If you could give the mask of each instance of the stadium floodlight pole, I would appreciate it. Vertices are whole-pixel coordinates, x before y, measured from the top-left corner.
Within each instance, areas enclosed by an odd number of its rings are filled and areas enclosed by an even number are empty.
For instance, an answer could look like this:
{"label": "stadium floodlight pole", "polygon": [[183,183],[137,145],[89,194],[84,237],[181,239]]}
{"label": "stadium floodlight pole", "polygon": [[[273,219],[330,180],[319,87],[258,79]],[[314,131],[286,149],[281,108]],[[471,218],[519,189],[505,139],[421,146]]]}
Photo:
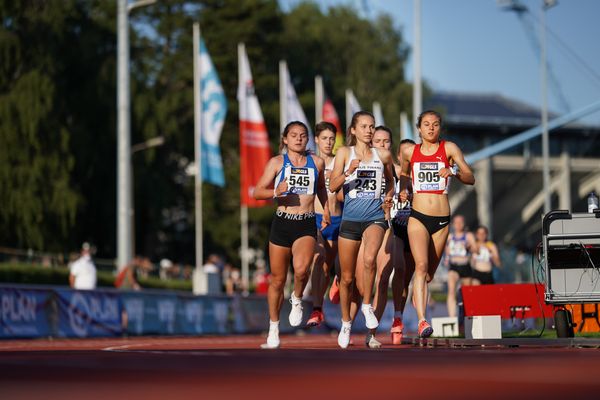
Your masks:
{"label": "stadium floodlight pole", "polygon": [[129,4],[128,0],[118,0],[117,7],[117,141],[117,218],[117,268],[122,270],[132,258],[133,254],[132,224],[133,208],[131,153],[130,122],[130,91],[129,68],[129,12],[135,8],[151,4],[157,0],[142,0]]}
{"label": "stadium floodlight pole", "polygon": [[418,116],[422,111],[422,89],[421,66],[421,0],[414,0],[414,33],[413,56],[413,71],[414,76],[413,81],[413,121],[416,121]]}
{"label": "stadium floodlight pole", "polygon": [[541,109],[542,139],[543,177],[544,207],[544,214],[550,213],[551,208],[550,176],[549,165],[549,144],[548,121],[547,86],[547,62],[546,39],[546,17],[545,19],[546,10],[552,7],[556,4],[556,0],[543,0],[543,4],[540,11],[540,24],[541,74],[541,89],[542,105]]}

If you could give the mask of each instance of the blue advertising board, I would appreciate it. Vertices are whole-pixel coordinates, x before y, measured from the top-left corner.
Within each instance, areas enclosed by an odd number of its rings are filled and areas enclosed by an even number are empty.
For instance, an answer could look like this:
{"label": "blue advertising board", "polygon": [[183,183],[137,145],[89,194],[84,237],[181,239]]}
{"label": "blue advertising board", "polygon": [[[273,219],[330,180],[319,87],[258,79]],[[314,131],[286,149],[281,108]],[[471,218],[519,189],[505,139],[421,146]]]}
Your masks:
{"label": "blue advertising board", "polygon": [[122,334],[121,314],[122,309],[117,293],[101,291],[84,291],[65,289],[54,289],[57,295],[58,317],[57,336],[62,337],[85,337],[116,336]]}
{"label": "blue advertising board", "polygon": [[0,337],[40,337],[51,336],[52,332],[52,328],[48,310],[50,306],[51,296],[51,292],[46,290],[24,289],[20,288],[0,287]]}

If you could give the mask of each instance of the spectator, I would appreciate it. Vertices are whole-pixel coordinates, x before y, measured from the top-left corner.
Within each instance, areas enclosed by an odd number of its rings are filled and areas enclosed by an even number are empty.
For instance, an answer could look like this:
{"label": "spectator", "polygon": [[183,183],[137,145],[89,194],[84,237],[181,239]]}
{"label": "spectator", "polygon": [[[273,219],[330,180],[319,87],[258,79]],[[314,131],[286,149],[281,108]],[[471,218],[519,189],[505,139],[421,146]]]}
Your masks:
{"label": "spectator", "polygon": [[72,288],[79,290],[92,290],[96,288],[97,277],[96,276],[96,268],[91,258],[91,247],[89,243],[85,242],[82,246],[81,251],[81,256],[76,261],[71,264],[70,269],[69,283]]}
{"label": "spectator", "polygon": [[207,259],[203,267],[204,272],[208,274],[213,273],[219,273],[223,266],[223,262],[219,256],[215,254],[211,254]]}
{"label": "spectator", "polygon": [[241,272],[239,268],[233,267],[231,273],[231,279],[234,293],[239,293],[243,292],[244,288],[243,287],[243,283],[241,277]]}
{"label": "spectator", "polygon": [[161,280],[166,280],[168,279],[170,270],[173,266],[173,262],[170,260],[165,258],[160,261],[160,268],[159,275]]}
{"label": "spectator", "polygon": [[256,269],[253,275],[253,280],[255,289],[255,293],[259,295],[267,295],[268,291],[269,281],[269,275],[265,268],[264,260],[262,263],[256,263]]}
{"label": "spectator", "polygon": [[139,284],[136,279],[136,275],[137,269],[143,265],[145,259],[139,255],[134,257],[132,261],[119,271],[114,283],[115,287],[120,289],[131,290],[140,290],[141,288]]}
{"label": "spectator", "polygon": [[223,268],[223,263],[222,258],[215,254],[210,254],[203,266],[203,271],[206,275],[207,285],[207,294],[222,294],[222,289],[221,284],[222,282],[221,271]]}

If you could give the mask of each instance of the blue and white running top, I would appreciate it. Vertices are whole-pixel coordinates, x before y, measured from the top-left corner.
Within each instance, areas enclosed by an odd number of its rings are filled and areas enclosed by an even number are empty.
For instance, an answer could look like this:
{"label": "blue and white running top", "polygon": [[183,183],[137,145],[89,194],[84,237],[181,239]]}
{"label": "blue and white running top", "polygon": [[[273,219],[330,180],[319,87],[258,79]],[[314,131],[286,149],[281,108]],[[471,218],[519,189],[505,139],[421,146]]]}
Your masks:
{"label": "blue and white running top", "polygon": [[[371,221],[384,218],[381,195],[384,166],[378,154],[377,149],[371,147],[372,159],[367,162],[361,161],[358,168],[348,177],[346,178],[343,186],[344,194],[344,206],[342,219],[350,221]],[[355,146],[350,147],[351,153],[344,170],[347,170],[352,160],[356,159]]]}
{"label": "blue and white running top", "polygon": [[285,196],[290,194],[305,195],[313,195],[316,193],[318,172],[316,165],[311,155],[307,155],[307,161],[305,165],[301,167],[297,167],[292,164],[287,153],[283,153],[283,159],[284,157],[282,168],[275,178],[275,187],[277,187],[284,179],[287,180],[288,190],[279,196]]}

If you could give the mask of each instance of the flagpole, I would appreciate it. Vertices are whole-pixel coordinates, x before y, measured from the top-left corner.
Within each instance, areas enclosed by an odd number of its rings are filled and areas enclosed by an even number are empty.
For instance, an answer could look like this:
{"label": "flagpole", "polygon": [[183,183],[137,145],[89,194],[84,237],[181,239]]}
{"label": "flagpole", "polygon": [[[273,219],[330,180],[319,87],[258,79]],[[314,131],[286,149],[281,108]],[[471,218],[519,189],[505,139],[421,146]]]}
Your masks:
{"label": "flagpole", "polygon": [[286,124],[287,108],[288,107],[287,102],[287,64],[285,60],[279,60],[279,89],[280,111],[280,132],[283,132]]}
{"label": "flagpole", "polygon": [[413,82],[413,121],[416,121],[422,110],[422,97],[421,56],[421,0],[414,0],[414,35],[413,58],[414,81]]}
{"label": "flagpole", "polygon": [[196,267],[197,269],[201,268],[203,261],[203,229],[202,206],[202,141],[201,120],[202,116],[201,81],[201,63],[199,62],[200,42],[200,28],[199,23],[193,23],[193,55],[194,77],[194,127],[195,159],[197,166],[195,182],[195,245]]}
{"label": "flagpole", "polygon": [[324,94],[322,78],[319,74],[315,78],[315,125],[323,120],[323,114]]}
{"label": "flagpole", "polygon": [[[240,253],[241,261],[241,265],[242,285],[244,293],[247,294],[249,289],[249,273],[248,250],[248,209],[246,204],[243,204],[240,200],[241,238],[241,249]],[[242,43],[238,43],[238,82],[242,81],[244,77],[243,77],[241,65],[245,50],[245,45]],[[242,105],[240,103],[239,112],[240,120],[244,113],[242,109]],[[239,197],[242,197],[241,192]]]}

